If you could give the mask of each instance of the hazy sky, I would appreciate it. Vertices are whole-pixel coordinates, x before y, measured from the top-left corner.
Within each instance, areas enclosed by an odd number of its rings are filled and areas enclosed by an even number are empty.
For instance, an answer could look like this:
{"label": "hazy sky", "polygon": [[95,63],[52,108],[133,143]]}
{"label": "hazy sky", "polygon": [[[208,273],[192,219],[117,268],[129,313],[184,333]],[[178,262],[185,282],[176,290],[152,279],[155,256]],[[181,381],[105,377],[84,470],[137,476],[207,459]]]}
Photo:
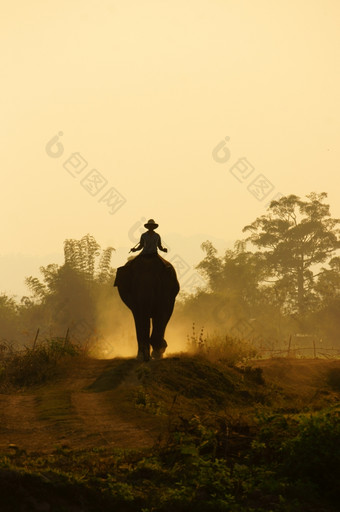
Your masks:
{"label": "hazy sky", "polygon": [[[160,224],[159,232],[171,247],[171,255],[180,254],[190,266],[201,259],[200,241],[215,237],[220,247],[242,237],[242,228],[265,212],[265,204],[278,193],[304,195],[312,191],[328,191],[332,215],[340,217],[339,191],[340,77],[340,4],[338,0],[101,0],[19,0],[2,4],[0,21],[1,85],[1,149],[2,167],[0,275],[0,290],[21,294],[20,283],[34,265],[36,276],[40,264],[56,261],[66,238],[79,238],[90,232],[104,248],[109,245],[120,249],[113,260],[115,267],[125,262],[127,251],[134,243],[140,220],[152,217]],[[212,152],[227,137],[228,152]],[[59,147],[49,142],[61,132]]]}

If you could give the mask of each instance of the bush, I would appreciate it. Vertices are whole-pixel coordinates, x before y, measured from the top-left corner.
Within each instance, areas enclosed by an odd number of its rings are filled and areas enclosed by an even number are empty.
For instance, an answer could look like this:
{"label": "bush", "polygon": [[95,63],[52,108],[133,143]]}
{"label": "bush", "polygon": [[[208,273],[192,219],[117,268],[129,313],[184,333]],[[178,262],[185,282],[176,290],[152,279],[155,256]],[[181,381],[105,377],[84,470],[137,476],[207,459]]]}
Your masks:
{"label": "bush", "polygon": [[295,491],[304,494],[298,498],[309,498],[311,492],[324,499],[336,503],[338,499],[338,484],[340,477],[340,407],[322,411],[311,415],[303,415],[293,418],[278,414],[260,418],[261,427],[257,439],[253,442],[251,460],[257,464],[274,470],[277,477],[288,483]]}
{"label": "bush", "polygon": [[0,384],[2,388],[7,387],[23,387],[42,383],[54,376],[59,362],[66,357],[73,356],[79,354],[79,348],[66,339],[57,337],[42,341],[33,348],[26,347],[23,351],[13,351],[9,349],[2,352],[0,362]]}
{"label": "bush", "polygon": [[294,480],[306,480],[310,482],[318,489],[321,494],[325,494],[330,498],[336,498],[335,494],[338,494],[338,487],[340,476],[340,409],[336,410],[331,410],[316,414],[309,417],[303,417],[299,423],[297,435],[282,445],[282,470]]}

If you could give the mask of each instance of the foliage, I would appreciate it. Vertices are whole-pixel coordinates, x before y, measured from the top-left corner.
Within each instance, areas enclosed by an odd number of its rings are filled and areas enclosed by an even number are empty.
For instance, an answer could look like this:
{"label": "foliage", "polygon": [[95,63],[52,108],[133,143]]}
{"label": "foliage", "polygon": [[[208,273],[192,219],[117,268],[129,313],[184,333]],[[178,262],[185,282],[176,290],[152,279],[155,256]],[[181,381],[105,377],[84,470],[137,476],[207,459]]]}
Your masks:
{"label": "foliage", "polygon": [[305,201],[301,200],[297,195],[282,196],[278,201],[272,201],[269,207],[269,213],[258,218],[251,224],[245,227],[243,231],[250,231],[250,236],[246,239],[264,251],[260,253],[265,257],[266,265],[276,282],[276,287],[280,288],[280,284],[286,286],[286,298],[291,304],[291,308],[295,303],[300,313],[304,312],[312,298],[309,292],[313,285],[313,267],[328,260],[340,246],[339,235],[339,229],[340,219],[334,219],[330,217],[329,205],[322,203],[327,198],[327,193],[310,193]]}
{"label": "foliage", "polygon": [[98,313],[103,295],[110,289],[112,296],[112,287],[115,272],[111,265],[111,259],[113,248],[109,247],[101,251],[99,245],[91,235],[87,234],[79,240],[67,239],[64,243],[64,265],[51,264],[40,268],[42,280],[31,276],[26,279],[26,283],[32,293],[32,297],[27,299],[22,307],[21,313],[25,314],[25,310],[31,312],[31,324],[36,329],[38,325],[48,337],[52,332],[62,333],[69,329],[72,337],[81,343],[95,342],[98,336]]}
{"label": "foliage", "polygon": [[223,257],[216,257],[216,250],[209,241],[202,244],[202,248],[206,253],[205,258],[198,264],[197,269],[202,272],[208,281],[210,290],[219,303],[219,307],[229,309],[229,315],[234,318],[249,313],[251,306],[260,300],[260,284],[265,276],[265,269],[263,265],[263,257],[258,254],[254,254],[249,251],[245,251],[245,246],[237,242],[235,250],[227,250]]}
{"label": "foliage", "polygon": [[11,350],[9,346],[0,352],[0,386],[3,390],[9,387],[25,387],[43,383],[52,378],[56,373],[58,366],[65,357],[75,356],[80,353],[78,346],[72,343],[67,339],[63,338],[51,338],[39,343],[32,348],[27,347],[20,351]]}
{"label": "foliage", "polygon": [[290,486],[296,485],[297,493],[305,499],[311,491],[315,498],[321,498],[337,503],[337,489],[340,476],[340,411],[338,406],[308,415],[301,415],[291,418],[276,414],[265,415],[259,418],[260,428],[257,438],[253,443],[250,459],[258,464],[269,466],[276,476],[283,479]]}
{"label": "foliage", "polygon": [[[197,510],[201,511],[270,512],[291,512],[323,510],[331,512],[336,510],[339,472],[339,417],[329,410],[312,417],[302,416],[294,420],[278,415],[263,416],[251,443],[246,444],[237,456],[223,456],[220,452],[221,439],[228,438],[228,445],[234,441],[225,430],[204,424],[198,416],[193,416],[189,421],[180,423],[170,432],[165,444],[160,444],[149,450],[131,451],[114,449],[106,447],[80,451],[58,448],[52,454],[28,454],[21,452],[0,456],[0,470],[2,482],[7,482],[7,488],[14,477],[19,483],[21,502],[28,501],[28,495],[39,501],[39,496],[45,496],[45,501],[76,507],[81,503],[83,511],[93,511],[96,500],[102,510],[112,510],[115,506],[120,510],[165,512]],[[2,488],[1,496],[6,496],[6,490]],[[28,492],[23,497],[23,489],[29,488]],[[47,483],[49,488],[48,496],[46,490]],[[52,511],[57,510],[51,503]]]}
{"label": "foliage", "polygon": [[267,214],[260,217],[243,229],[251,234],[245,239],[236,242],[233,250],[228,249],[222,257],[208,240],[201,245],[206,255],[196,268],[206,277],[208,288],[182,300],[175,313],[180,324],[191,321],[204,325],[210,335],[215,332],[220,336],[225,333],[232,338],[239,337],[256,346],[267,349],[285,349],[291,335],[297,333],[312,334],[327,341],[328,347],[339,345],[338,331],[340,327],[339,301],[340,293],[340,273],[339,256],[335,255],[340,246],[339,235],[339,220],[330,216],[329,205],[325,204],[326,194],[310,193],[304,201],[295,195],[289,195],[271,203]]}
{"label": "foliage", "polygon": [[244,340],[227,335],[223,336],[218,334],[210,335],[205,336],[203,327],[198,335],[195,329],[195,323],[193,323],[191,337],[187,336],[189,353],[190,352],[202,355],[211,361],[220,361],[231,366],[246,362],[248,360],[257,356],[257,350],[253,345]]}
{"label": "foliage", "polygon": [[16,339],[17,335],[18,311],[18,307],[16,302],[14,298],[2,293],[0,296],[0,339],[10,341]]}

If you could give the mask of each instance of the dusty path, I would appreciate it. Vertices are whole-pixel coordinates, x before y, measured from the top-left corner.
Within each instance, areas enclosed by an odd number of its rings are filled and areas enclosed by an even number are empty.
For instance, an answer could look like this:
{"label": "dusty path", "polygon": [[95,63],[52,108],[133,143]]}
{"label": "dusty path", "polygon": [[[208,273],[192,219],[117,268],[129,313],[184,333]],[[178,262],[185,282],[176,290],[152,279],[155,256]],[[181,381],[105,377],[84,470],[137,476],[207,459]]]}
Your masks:
{"label": "dusty path", "polygon": [[[139,378],[141,374],[151,371],[152,363],[146,365],[131,359],[101,360],[74,358],[57,378],[45,385],[10,394],[0,394],[0,451],[7,452],[10,445],[15,445],[10,450],[26,450],[26,452],[51,452],[62,447],[74,450],[93,447],[140,448],[153,446],[161,433],[168,428],[167,417],[161,414],[149,414],[138,406],[138,393],[144,393]],[[335,361],[319,360],[268,359],[253,361],[251,364],[262,369],[266,385],[275,392],[275,405],[277,409],[299,411],[308,406],[319,408],[325,407],[339,401],[340,391],[340,360]],[[184,364],[177,369],[179,357],[168,360],[168,364],[162,367],[167,379],[171,389],[170,398],[175,392],[173,386],[175,376],[180,377],[182,371],[184,380],[179,383],[179,390],[185,380],[188,368],[192,370],[191,377],[197,384],[197,366]],[[241,407],[236,399],[235,408],[238,417],[242,406],[248,412],[254,409],[254,403],[245,401]],[[181,396],[181,403],[187,404],[188,399]],[[232,416],[232,406],[228,405],[228,414]],[[207,380],[216,374],[206,373]],[[157,378],[153,385],[158,384]]]}
{"label": "dusty path", "polygon": [[131,361],[128,367],[121,366],[119,376],[121,382],[113,389],[101,391],[90,389],[94,382],[106,373],[113,371],[117,360],[84,360],[73,362],[66,377],[60,378],[46,385],[13,394],[0,394],[0,450],[7,449],[12,444],[19,450],[49,452],[61,447],[76,449],[91,447],[109,446],[123,448],[139,448],[153,445],[157,438],[157,430],[145,422],[140,421],[140,411],[130,406],[130,414],[122,412],[127,400],[129,387],[136,377],[134,371],[139,363]]}

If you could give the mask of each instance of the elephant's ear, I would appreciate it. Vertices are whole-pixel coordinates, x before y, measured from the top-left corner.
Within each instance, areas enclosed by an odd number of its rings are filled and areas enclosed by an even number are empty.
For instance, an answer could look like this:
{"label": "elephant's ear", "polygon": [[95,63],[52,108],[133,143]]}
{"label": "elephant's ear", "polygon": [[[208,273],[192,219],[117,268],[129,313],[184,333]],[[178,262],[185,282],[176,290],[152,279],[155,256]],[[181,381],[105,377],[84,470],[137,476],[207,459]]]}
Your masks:
{"label": "elephant's ear", "polygon": [[177,277],[176,271],[174,267],[169,263],[169,264],[166,268],[166,270],[169,282],[170,288],[172,289],[174,297],[179,293],[180,287]]}
{"label": "elephant's ear", "polygon": [[123,266],[117,268],[116,276],[113,287],[114,286],[118,287],[122,286],[126,286],[127,282],[126,268]]}
{"label": "elephant's ear", "polygon": [[114,284],[118,289],[118,292],[123,302],[132,310],[133,306],[132,294],[131,289],[131,273],[129,268],[125,266],[121,267],[118,267],[116,277]]}

